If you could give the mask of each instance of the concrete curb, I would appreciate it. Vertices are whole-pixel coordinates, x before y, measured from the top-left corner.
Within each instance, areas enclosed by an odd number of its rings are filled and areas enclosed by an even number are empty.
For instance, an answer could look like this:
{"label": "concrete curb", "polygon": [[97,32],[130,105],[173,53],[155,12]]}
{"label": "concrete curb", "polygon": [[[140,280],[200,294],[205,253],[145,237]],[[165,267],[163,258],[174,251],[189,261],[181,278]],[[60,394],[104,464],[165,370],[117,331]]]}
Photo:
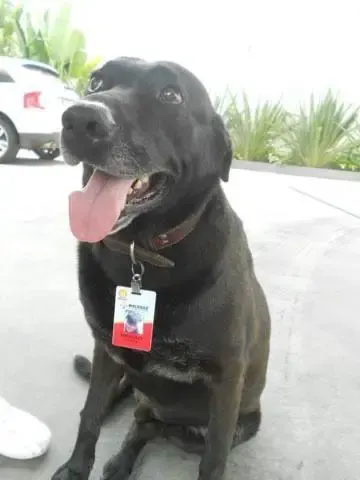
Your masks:
{"label": "concrete curb", "polygon": [[296,176],[320,178],[347,181],[360,181],[360,172],[355,172],[329,169],[305,167],[300,166],[280,165],[254,161],[236,160],[234,159],[232,163],[232,169],[241,169],[248,170],[281,174]]}

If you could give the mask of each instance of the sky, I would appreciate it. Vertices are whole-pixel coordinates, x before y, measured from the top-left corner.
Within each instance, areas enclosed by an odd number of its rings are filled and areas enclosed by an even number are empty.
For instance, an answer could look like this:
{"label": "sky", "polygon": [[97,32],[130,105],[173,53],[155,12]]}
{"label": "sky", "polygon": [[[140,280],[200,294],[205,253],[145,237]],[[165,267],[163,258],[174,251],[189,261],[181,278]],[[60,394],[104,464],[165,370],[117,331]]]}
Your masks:
{"label": "sky", "polygon": [[[176,2],[161,0],[100,0],[73,0],[74,23],[86,33],[89,52],[109,58],[120,55],[138,56],[151,60],[164,59],[178,62],[193,71],[213,94],[222,94],[227,87],[238,93],[245,91],[255,100],[267,100],[276,101],[280,99],[291,107],[308,98],[311,93],[323,95],[327,88],[332,88],[347,102],[360,102],[360,1],[353,0],[213,0],[214,4],[203,0],[183,0]],[[26,0],[33,6],[44,5],[43,0]],[[53,5],[61,0],[52,0]]]}

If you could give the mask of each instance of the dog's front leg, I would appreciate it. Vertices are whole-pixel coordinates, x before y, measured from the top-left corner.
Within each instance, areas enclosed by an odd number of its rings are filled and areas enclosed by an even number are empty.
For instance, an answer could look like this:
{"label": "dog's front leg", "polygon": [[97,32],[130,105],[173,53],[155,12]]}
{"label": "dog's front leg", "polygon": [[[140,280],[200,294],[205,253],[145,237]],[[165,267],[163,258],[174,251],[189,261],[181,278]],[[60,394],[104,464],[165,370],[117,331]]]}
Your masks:
{"label": "dog's front leg", "polygon": [[76,441],[71,457],[63,466],[59,468],[53,476],[51,480],[88,480],[94,461],[96,444],[99,437],[103,417],[107,410],[108,405],[113,396],[114,389],[116,389],[123,374],[120,367],[114,362],[101,344],[97,341],[95,341],[92,372],[90,384],[86,401],[83,409],[80,414],[81,418]]}
{"label": "dog's front leg", "polygon": [[244,369],[239,365],[230,367],[220,381],[214,382],[211,389],[210,417],[207,434],[205,440],[205,450],[200,463],[199,474],[198,480],[222,480],[226,469],[227,459],[233,440],[239,413],[239,409],[244,381]]}
{"label": "dog's front leg", "polygon": [[147,443],[161,433],[162,429],[161,423],[155,420],[148,419],[148,421],[135,419],[126,436],[119,452],[106,463],[101,480],[127,480],[130,476],[136,461],[140,453]]}

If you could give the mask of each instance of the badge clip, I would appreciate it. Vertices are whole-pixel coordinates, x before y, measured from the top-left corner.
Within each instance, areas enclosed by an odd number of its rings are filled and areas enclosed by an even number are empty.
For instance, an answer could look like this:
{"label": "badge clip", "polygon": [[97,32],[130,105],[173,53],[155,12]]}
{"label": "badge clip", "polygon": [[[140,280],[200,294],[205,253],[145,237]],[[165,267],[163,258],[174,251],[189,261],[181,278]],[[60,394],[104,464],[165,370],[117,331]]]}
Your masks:
{"label": "badge clip", "polygon": [[132,294],[141,295],[142,281],[142,277],[144,273],[145,269],[143,263],[137,260],[135,256],[135,244],[133,241],[130,246],[130,256],[132,264],[132,271],[131,290]]}

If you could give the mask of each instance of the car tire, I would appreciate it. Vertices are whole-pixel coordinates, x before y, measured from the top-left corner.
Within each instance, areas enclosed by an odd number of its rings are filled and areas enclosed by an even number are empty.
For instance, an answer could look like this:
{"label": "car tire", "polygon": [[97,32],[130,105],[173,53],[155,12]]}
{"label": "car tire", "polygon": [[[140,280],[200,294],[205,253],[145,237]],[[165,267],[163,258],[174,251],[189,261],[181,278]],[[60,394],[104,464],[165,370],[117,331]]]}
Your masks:
{"label": "car tire", "polygon": [[0,142],[5,139],[7,142],[7,147],[4,153],[1,149],[0,147],[0,163],[7,163],[15,160],[20,149],[18,137],[18,134],[11,122],[4,117],[0,115]]}
{"label": "car tire", "polygon": [[40,159],[45,160],[53,160],[59,156],[61,151],[57,148],[37,148],[32,150],[38,155]]}

